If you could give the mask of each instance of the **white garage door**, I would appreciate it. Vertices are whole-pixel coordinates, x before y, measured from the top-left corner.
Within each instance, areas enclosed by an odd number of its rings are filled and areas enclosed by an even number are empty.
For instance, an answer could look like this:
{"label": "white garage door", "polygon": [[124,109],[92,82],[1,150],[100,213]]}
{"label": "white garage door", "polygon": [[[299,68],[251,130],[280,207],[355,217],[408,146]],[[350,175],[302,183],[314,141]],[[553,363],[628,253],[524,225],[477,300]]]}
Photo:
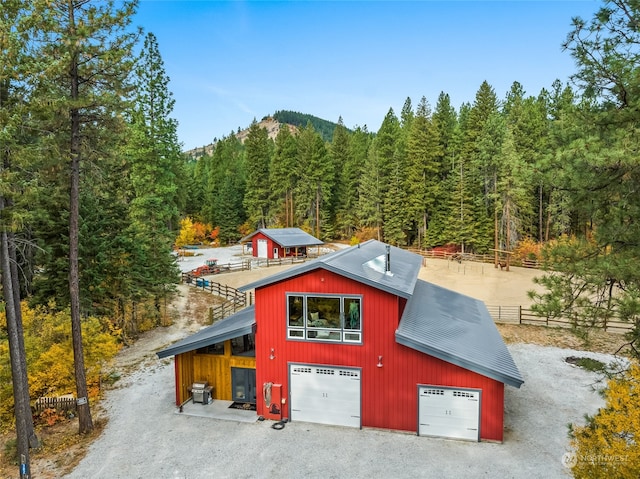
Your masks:
{"label": "white garage door", "polygon": [[361,380],[361,371],[357,369],[307,365],[301,365],[291,364],[290,369],[290,392],[291,420],[355,427],[361,427]]}
{"label": "white garage door", "polygon": [[434,386],[420,386],[418,390],[419,398],[419,423],[418,434],[422,435],[479,441],[480,402],[481,390],[458,389]]}
{"label": "white garage door", "polygon": [[267,258],[268,247],[267,240],[262,239],[258,239],[257,242],[257,257],[262,258]]}

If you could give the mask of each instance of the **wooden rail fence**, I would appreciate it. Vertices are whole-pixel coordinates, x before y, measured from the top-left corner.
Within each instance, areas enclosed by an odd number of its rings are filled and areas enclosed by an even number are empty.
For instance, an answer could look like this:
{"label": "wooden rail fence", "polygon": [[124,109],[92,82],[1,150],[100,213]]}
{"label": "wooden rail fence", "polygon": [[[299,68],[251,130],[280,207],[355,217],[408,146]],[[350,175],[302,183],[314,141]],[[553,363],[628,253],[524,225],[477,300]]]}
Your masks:
{"label": "wooden rail fence", "polygon": [[257,267],[265,267],[286,265],[290,265],[299,263],[303,263],[309,259],[311,259],[307,256],[299,256],[297,257],[288,257],[271,259],[267,258],[254,258],[254,262]]}
{"label": "wooden rail fence", "polygon": [[55,410],[68,412],[69,411],[76,411],[77,406],[77,402],[75,398],[71,397],[39,397],[36,401],[33,407],[34,412],[39,413],[47,409],[55,409]]}
{"label": "wooden rail fence", "polygon": [[[493,264],[495,259],[493,254],[456,253],[450,253],[442,251],[422,250],[414,248],[408,248],[408,250],[427,258],[443,259],[460,263],[468,261],[476,262],[480,263]],[[510,262],[510,266],[538,269],[542,267],[541,261],[536,260],[520,259],[512,258]]]}
{"label": "wooden rail fence", "polygon": [[[487,305],[487,309],[496,323],[540,325],[548,327],[559,327],[570,328],[575,325],[575,321],[569,318],[553,318],[540,316],[531,309],[526,309],[520,306],[499,306]],[[617,333],[626,333],[632,330],[634,326],[633,323],[616,320],[608,320],[598,327],[608,332]]]}
{"label": "wooden rail fence", "polygon": [[189,273],[182,273],[182,281],[195,287],[211,293],[225,299],[223,303],[209,308],[209,320],[211,323],[224,318],[236,312],[250,304],[252,296],[248,293],[244,293],[233,287],[215,282],[205,278],[195,277]]}
{"label": "wooden rail fence", "polygon": [[209,319],[211,323],[218,321],[225,318],[246,307],[247,303],[244,297],[242,302],[236,301],[226,301],[218,305],[209,308]]}

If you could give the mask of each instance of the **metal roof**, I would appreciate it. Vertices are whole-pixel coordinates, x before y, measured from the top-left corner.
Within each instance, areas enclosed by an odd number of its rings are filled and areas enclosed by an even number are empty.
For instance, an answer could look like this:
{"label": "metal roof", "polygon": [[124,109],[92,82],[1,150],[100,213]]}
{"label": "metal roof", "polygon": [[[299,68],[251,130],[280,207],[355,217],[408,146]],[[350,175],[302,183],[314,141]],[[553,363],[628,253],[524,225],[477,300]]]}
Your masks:
{"label": "metal roof", "polygon": [[201,330],[186,338],[175,343],[169,347],[156,353],[159,358],[173,356],[230,339],[254,332],[255,318],[255,304],[248,307]]}
{"label": "metal roof", "polygon": [[[422,256],[391,246],[387,249],[387,245],[374,239],[364,243],[321,256],[315,259],[260,280],[240,287],[239,291],[246,291],[266,286],[318,269],[324,269],[401,297],[408,298],[412,295],[419,270],[422,264]],[[387,272],[387,259],[390,268]]]}
{"label": "metal roof", "polygon": [[407,304],[396,333],[396,342],[411,348],[501,382],[519,388],[524,381],[493,321],[486,307],[482,301],[449,290],[418,279],[413,295]]}
{"label": "metal roof", "polygon": [[257,234],[261,233],[268,237],[278,244],[283,247],[310,246],[322,245],[324,242],[305,232],[299,228],[276,228],[272,229],[264,228],[256,231],[246,236],[239,241],[242,243],[247,242]]}
{"label": "metal roof", "polygon": [[[241,291],[264,287],[318,269],[324,269],[408,300],[395,336],[398,343],[447,362],[515,387],[520,387],[524,381],[483,302],[465,295],[417,279],[422,262],[422,256],[372,240],[361,244],[331,253],[241,287]],[[252,332],[255,324],[255,307],[253,305],[192,335],[157,353],[159,358],[183,353]]]}

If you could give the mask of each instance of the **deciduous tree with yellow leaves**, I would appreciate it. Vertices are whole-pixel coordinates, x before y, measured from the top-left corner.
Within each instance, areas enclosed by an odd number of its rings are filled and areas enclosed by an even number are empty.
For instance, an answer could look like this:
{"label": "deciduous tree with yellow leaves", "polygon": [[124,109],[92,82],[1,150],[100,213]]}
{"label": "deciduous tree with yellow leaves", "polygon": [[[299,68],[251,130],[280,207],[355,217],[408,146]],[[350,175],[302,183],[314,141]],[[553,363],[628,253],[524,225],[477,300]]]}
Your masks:
{"label": "deciduous tree with yellow leaves", "polygon": [[606,405],[593,416],[587,416],[587,425],[577,427],[572,425],[570,429],[571,443],[575,455],[571,458],[575,465],[571,468],[575,478],[583,479],[607,479],[611,478],[624,479],[637,479],[640,469],[640,364],[633,363],[628,369],[617,377],[610,379],[604,394]]}

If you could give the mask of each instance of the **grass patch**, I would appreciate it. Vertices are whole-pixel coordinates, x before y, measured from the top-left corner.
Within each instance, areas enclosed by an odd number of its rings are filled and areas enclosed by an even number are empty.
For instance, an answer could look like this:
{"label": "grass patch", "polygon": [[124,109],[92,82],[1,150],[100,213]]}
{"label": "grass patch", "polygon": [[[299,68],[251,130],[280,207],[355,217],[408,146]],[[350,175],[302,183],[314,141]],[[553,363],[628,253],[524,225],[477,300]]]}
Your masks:
{"label": "grass patch", "polygon": [[588,371],[593,372],[607,372],[607,365],[601,361],[595,359],[584,357],[579,357],[572,356],[565,358],[566,362],[577,366]]}

